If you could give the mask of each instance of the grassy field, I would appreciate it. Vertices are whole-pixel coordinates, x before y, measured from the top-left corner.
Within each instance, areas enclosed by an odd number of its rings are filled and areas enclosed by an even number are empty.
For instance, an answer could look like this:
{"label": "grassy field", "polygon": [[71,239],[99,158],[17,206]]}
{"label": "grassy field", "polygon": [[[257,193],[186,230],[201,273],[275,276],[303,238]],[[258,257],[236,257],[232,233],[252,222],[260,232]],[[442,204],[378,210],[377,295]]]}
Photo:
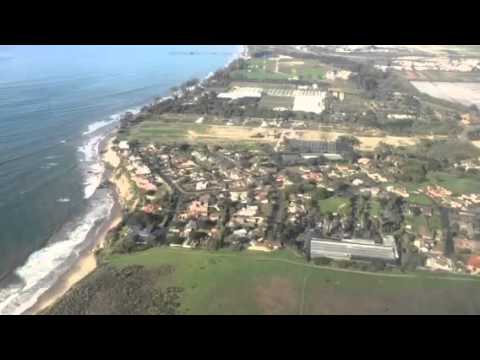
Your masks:
{"label": "grassy field", "polygon": [[[193,143],[220,143],[225,144],[234,142],[239,143],[247,142],[250,143],[275,143],[279,140],[273,136],[275,129],[265,129],[237,126],[198,124],[180,120],[170,121],[164,121],[157,119],[147,120],[130,129],[129,133],[120,136],[121,139],[127,139],[131,140],[136,139],[142,142],[149,142],[170,143],[178,141],[185,141]],[[379,143],[383,142],[395,146],[403,145],[404,146],[414,145],[420,137],[380,136],[362,136],[361,133],[354,133],[361,143],[359,149],[365,151],[369,151],[374,150]],[[305,140],[322,140],[326,131],[333,141],[340,136],[353,134],[346,129],[345,132],[331,131],[305,130],[299,130],[293,132],[288,136]],[[265,136],[262,138],[254,138],[259,132]],[[199,118],[199,115],[190,114],[191,117]]]}
{"label": "grassy field", "polygon": [[231,84],[231,88],[238,87],[256,87],[264,89],[287,89],[294,90],[296,89],[296,85],[292,84],[284,83],[281,84],[272,82],[263,82],[259,83],[257,82],[237,81],[233,81]]}
{"label": "grassy field", "polygon": [[410,194],[410,196],[411,197],[407,198],[407,201],[413,204],[423,205],[427,206],[429,205],[433,205],[433,201],[427,196],[423,194]]}
{"label": "grassy field", "polygon": [[293,109],[294,102],[294,98],[292,97],[278,96],[263,96],[259,104],[259,106],[264,108],[273,109],[277,107],[282,107],[286,108],[290,110]]}
{"label": "grassy field", "polygon": [[423,78],[422,80],[425,80],[439,82],[480,82],[480,74],[476,73],[468,72],[456,72],[446,71],[430,70],[428,71],[421,71],[420,74]]}
{"label": "grassy field", "polygon": [[235,70],[231,72],[231,78],[235,80],[253,80],[258,81],[281,80],[287,80],[291,75],[279,72],[276,72],[276,66],[275,61],[269,60],[264,61],[263,59],[252,59],[248,61],[247,68],[239,70]]}
{"label": "grassy field", "polygon": [[419,50],[429,52],[435,54],[444,55],[448,53],[454,52],[459,55],[468,56],[480,56],[480,45],[405,45],[408,47]]}
{"label": "grassy field", "polygon": [[441,172],[436,172],[429,176],[432,183],[442,186],[456,194],[480,193],[480,179],[472,176],[466,177],[459,177],[452,174]]}
{"label": "grassy field", "polygon": [[281,80],[287,80],[293,77],[297,77],[301,80],[314,81],[319,81],[324,79],[328,67],[313,60],[297,59],[283,59],[279,61],[275,60],[252,59],[248,61],[246,68],[235,70],[231,73],[231,77],[235,80],[251,80],[258,81]]}
{"label": "grassy field", "polygon": [[370,215],[374,217],[379,217],[381,214],[381,205],[379,201],[375,199],[372,199],[370,202]]}
{"label": "grassy field", "polygon": [[167,123],[159,121],[145,121],[132,128],[127,136],[129,140],[135,139],[145,143],[153,142],[166,143],[172,143],[178,141],[183,141],[187,139],[189,135],[189,130],[193,131],[200,134],[206,134],[210,126],[202,124],[191,124],[193,123],[185,124],[180,122],[174,123]]}
{"label": "grassy field", "polygon": [[406,217],[406,223],[412,226],[413,233],[420,234],[428,234],[433,235],[433,230],[441,230],[442,226],[441,225],[441,221],[439,215],[435,214],[431,217],[427,217],[424,215]]}
{"label": "grassy field", "polygon": [[155,248],[147,251],[128,255],[116,255],[108,259],[109,263],[119,269],[134,265],[141,265],[151,271],[162,266],[170,265],[175,270],[170,274],[159,277],[155,285],[159,290],[174,286],[183,289],[180,301],[179,313],[186,314],[476,314],[480,313],[480,279],[457,276],[426,273],[405,274],[397,273],[361,273],[336,269],[326,269],[307,263],[300,257],[287,250],[269,254],[250,252],[212,252],[165,248]]}
{"label": "grassy field", "polygon": [[341,197],[335,197],[337,196],[322,200],[319,201],[320,210],[321,214],[323,214],[341,212],[341,213],[348,212],[350,203],[349,199]]}

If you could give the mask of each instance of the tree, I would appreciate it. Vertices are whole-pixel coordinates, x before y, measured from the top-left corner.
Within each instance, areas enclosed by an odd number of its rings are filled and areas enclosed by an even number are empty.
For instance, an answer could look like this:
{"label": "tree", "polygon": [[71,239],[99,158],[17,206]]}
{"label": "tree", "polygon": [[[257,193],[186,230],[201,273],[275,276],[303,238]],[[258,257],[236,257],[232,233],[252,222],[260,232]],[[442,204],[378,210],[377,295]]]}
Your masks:
{"label": "tree", "polygon": [[352,136],[344,135],[339,137],[338,136],[337,141],[338,141],[350,144],[352,146],[358,146],[361,144],[357,137]]}
{"label": "tree", "polygon": [[480,114],[480,112],[477,105],[473,104],[469,107],[470,112],[476,114]]}

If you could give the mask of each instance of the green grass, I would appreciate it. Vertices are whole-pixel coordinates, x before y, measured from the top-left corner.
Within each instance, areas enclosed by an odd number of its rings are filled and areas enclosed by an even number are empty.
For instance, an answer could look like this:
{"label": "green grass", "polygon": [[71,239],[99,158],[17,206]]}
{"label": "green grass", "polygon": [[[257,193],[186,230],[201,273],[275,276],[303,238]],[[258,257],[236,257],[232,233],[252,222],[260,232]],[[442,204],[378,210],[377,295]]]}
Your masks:
{"label": "green grass", "polygon": [[324,215],[330,212],[331,213],[341,212],[343,215],[343,213],[347,213],[350,209],[350,203],[349,199],[341,197],[337,197],[335,196],[330,198],[322,200],[319,201],[320,211],[322,215]]}
{"label": "green grass", "polygon": [[433,201],[427,196],[423,194],[410,194],[410,196],[411,197],[407,198],[407,201],[413,204],[423,205],[427,206],[429,205],[433,205]]}
{"label": "green grass", "polygon": [[452,174],[441,172],[437,172],[430,175],[429,177],[432,183],[442,186],[456,194],[476,193],[480,192],[480,179],[476,178],[472,176],[463,177],[459,177]]}
{"label": "green grass", "polygon": [[[291,76],[298,76],[300,79],[313,81],[317,81],[325,79],[325,73],[331,68],[314,60],[306,59],[289,59],[281,61],[279,67],[279,71],[287,74],[291,74]],[[302,64],[288,65],[291,61],[296,62],[301,61],[304,63]]]}
{"label": "green grass", "polygon": [[258,81],[279,80],[287,80],[292,76],[290,75],[281,73],[277,73],[268,71],[264,71],[263,69],[254,69],[250,71],[246,70],[238,70],[232,71],[230,75],[232,79],[237,80],[251,80]]}
{"label": "green grass", "polygon": [[178,141],[183,141],[187,139],[189,130],[204,134],[208,132],[209,126],[202,124],[168,123],[160,121],[145,121],[132,128],[127,136],[130,141],[135,139],[145,143],[149,142],[170,143]]}
{"label": "green grass", "polygon": [[379,201],[374,199],[370,201],[370,215],[374,217],[379,217],[381,214],[381,205]]}
{"label": "green grass", "polygon": [[291,110],[293,108],[294,102],[294,98],[292,97],[280,96],[263,96],[259,104],[260,107],[271,109],[278,107],[283,107],[287,108]]}
{"label": "green grass", "polygon": [[120,268],[132,265],[142,265],[148,268],[154,268],[169,264],[175,269],[172,274],[160,277],[156,285],[159,289],[171,286],[178,286],[184,289],[182,294],[180,312],[187,314],[358,314],[406,314],[480,313],[480,303],[476,300],[480,295],[480,282],[476,278],[425,273],[405,274],[383,273],[359,273],[318,267],[306,262],[300,257],[287,250],[270,253],[218,251],[213,252],[166,248],[155,248],[130,255],[114,255],[107,259],[110,264]]}
{"label": "green grass", "polygon": [[[276,72],[276,61],[259,59],[252,59],[247,62],[247,67],[240,70],[235,70],[230,73],[232,79],[237,80],[269,81],[270,80],[288,80],[289,78],[297,76],[301,79],[309,81],[318,81],[324,79],[327,67],[318,63],[319,62],[308,60],[302,60],[305,64],[298,64],[290,66],[280,61],[279,63],[278,72]],[[293,59],[290,61],[298,61],[301,59]]]}
{"label": "green grass", "polygon": [[431,217],[427,217],[422,214],[418,216],[412,216],[406,217],[406,223],[412,226],[413,232],[417,234],[421,233],[424,234],[429,233],[427,234],[433,235],[434,230],[439,230],[442,228],[441,221],[439,215],[435,214]]}

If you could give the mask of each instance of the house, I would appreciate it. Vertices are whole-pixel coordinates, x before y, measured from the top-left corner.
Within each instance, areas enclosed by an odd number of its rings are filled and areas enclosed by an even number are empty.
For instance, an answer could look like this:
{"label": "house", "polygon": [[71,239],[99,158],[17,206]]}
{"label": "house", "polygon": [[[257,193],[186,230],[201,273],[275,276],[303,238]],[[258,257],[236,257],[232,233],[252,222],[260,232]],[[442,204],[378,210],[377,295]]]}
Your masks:
{"label": "house", "polygon": [[427,186],[425,193],[430,196],[436,198],[444,198],[452,195],[452,192],[440,186]]}
{"label": "house", "polygon": [[480,256],[472,256],[468,259],[467,264],[467,268],[472,274],[476,275],[480,273]]}
{"label": "house", "polygon": [[185,236],[187,236],[188,237],[191,232],[198,229],[198,225],[196,221],[192,220],[190,220],[185,227],[184,232]]}
{"label": "house", "polygon": [[199,199],[199,200],[192,201],[190,205],[187,210],[187,216],[191,218],[208,217],[208,199],[207,201]]}
{"label": "house", "polygon": [[379,192],[380,192],[380,188],[376,187],[371,187],[367,188],[363,188],[359,190],[362,193],[370,193],[372,197],[374,197],[378,196]]}
{"label": "house", "polygon": [[233,231],[233,235],[237,236],[238,237],[246,237],[247,235],[247,230],[242,228],[243,229],[240,229]]}
{"label": "house", "polygon": [[413,115],[407,114],[399,114],[395,113],[393,114],[388,114],[387,117],[389,119],[400,120],[404,120],[413,119],[414,117]]}
{"label": "house", "polygon": [[406,189],[393,186],[388,186],[387,185],[386,190],[390,192],[398,195],[405,198],[408,198],[410,195]]}
{"label": "house", "polygon": [[355,186],[359,186],[363,184],[364,182],[360,179],[355,179],[352,181],[352,185]]}
{"label": "house", "polygon": [[239,201],[239,202],[246,203],[247,201],[248,195],[246,191],[244,192],[230,192],[230,198],[231,200],[236,202]]}
{"label": "house", "polygon": [[195,186],[196,191],[202,191],[206,190],[208,185],[208,181],[201,181],[196,183],[196,188]]}
{"label": "house", "polygon": [[125,140],[118,142],[118,148],[123,151],[127,150],[128,151],[130,147],[129,146],[128,142]]}
{"label": "house", "polygon": [[217,94],[217,98],[224,99],[235,100],[243,98],[260,98],[262,95],[263,89],[261,88],[247,87],[234,87],[231,91]]}
{"label": "house", "polygon": [[133,180],[138,188],[147,192],[153,191],[157,191],[158,190],[157,186],[151,183],[151,182],[144,178],[139,176],[135,176],[134,175]]}
{"label": "house", "polygon": [[149,175],[151,174],[151,170],[146,166],[142,164],[138,163],[135,163],[133,164],[135,172],[138,175],[144,176],[145,175]]}
{"label": "house", "polygon": [[385,183],[383,182],[388,182],[388,179],[381,175],[377,173],[371,173],[367,171],[366,174],[369,178],[376,182],[380,182]]}
{"label": "house", "polygon": [[371,160],[368,158],[366,158],[362,157],[364,158],[359,158],[357,161],[357,163],[364,166],[368,166],[370,164]]}
{"label": "house", "polygon": [[256,215],[258,211],[258,206],[254,205],[248,205],[239,210],[235,215],[237,216],[252,217]]}
{"label": "house", "polygon": [[335,98],[341,101],[343,101],[345,97],[345,93],[341,90],[340,89],[336,89],[332,88],[333,89],[329,89],[329,93]]}
{"label": "house", "polygon": [[432,256],[428,257],[426,263],[426,267],[432,269],[430,270],[439,271],[452,271],[453,269],[453,264],[452,260],[447,258],[443,256],[437,255],[439,256]]}
{"label": "house", "polygon": [[192,152],[192,156],[197,160],[202,162],[207,161],[208,157],[204,155],[197,151],[193,151],[195,152]]}

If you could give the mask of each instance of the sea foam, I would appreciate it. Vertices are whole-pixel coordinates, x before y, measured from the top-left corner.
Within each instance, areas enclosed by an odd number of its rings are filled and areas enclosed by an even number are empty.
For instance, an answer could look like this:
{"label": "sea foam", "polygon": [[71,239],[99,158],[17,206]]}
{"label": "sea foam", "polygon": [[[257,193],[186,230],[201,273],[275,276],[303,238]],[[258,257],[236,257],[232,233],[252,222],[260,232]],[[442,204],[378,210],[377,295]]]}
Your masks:
{"label": "sea foam", "polygon": [[103,120],[95,122],[89,125],[88,126],[87,130],[83,134],[84,136],[89,135],[104,127],[111,125],[117,122],[128,112],[132,113],[134,115],[138,114],[141,110],[141,107],[137,107],[135,108],[134,108],[111,115],[108,120]]}
{"label": "sea foam", "polygon": [[45,247],[31,254],[24,265],[18,268],[15,272],[20,281],[5,288],[0,290],[0,315],[7,314],[21,314],[33,306],[41,295],[57,281],[60,276],[68,270],[69,263],[79,256],[79,247],[85,240],[87,235],[97,222],[103,220],[109,215],[114,203],[113,199],[109,193],[106,197],[92,202],[85,216],[75,224],[70,224],[71,230],[64,231],[66,234],[63,240],[56,241]]}

